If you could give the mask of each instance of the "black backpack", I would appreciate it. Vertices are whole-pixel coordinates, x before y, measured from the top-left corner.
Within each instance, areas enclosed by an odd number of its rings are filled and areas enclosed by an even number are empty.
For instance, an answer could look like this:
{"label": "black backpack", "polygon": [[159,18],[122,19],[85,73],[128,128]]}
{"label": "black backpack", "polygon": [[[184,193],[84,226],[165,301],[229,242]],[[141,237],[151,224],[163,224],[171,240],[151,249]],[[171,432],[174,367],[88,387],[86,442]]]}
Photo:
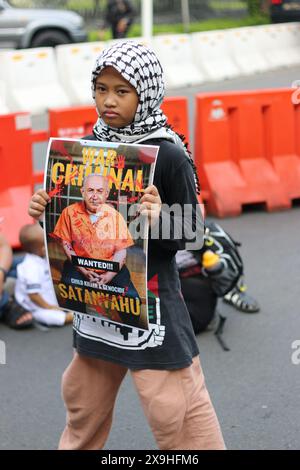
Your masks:
{"label": "black backpack", "polygon": [[209,278],[211,281],[211,285],[213,290],[218,297],[222,297],[232,290],[237,283],[239,279],[243,274],[244,268],[242,259],[239,253],[238,248],[241,244],[237,242],[218,224],[212,221],[207,221],[204,239],[204,244],[200,253],[200,264],[201,262],[203,252],[209,249],[219,255],[220,259],[224,265],[223,271],[215,276],[202,268],[202,275]]}
{"label": "black backpack", "polygon": [[[239,279],[243,274],[243,262],[237,248],[241,244],[236,242],[221,226],[214,222],[210,221],[206,221],[206,229],[204,239],[204,244],[201,250],[197,251],[188,251],[178,252],[176,259],[180,277],[182,293],[190,315],[194,330],[196,334],[205,330],[214,317],[218,297],[222,297],[232,289],[237,283]],[[202,254],[208,249],[218,254],[224,265],[222,272],[215,275],[207,273],[202,267]],[[222,333],[224,319],[220,317],[219,325],[215,333],[217,336]],[[221,345],[226,350],[226,345]]]}
{"label": "black backpack", "polygon": [[[211,221],[206,221],[206,227],[203,247],[197,251],[184,251],[178,252],[176,259],[179,272],[181,278],[187,278],[200,275],[208,279],[213,291],[218,297],[222,297],[228,293],[235,286],[239,279],[243,274],[243,262],[238,250],[239,243],[234,240],[222,227],[215,222]],[[218,254],[224,267],[222,271],[215,274],[205,270],[202,266],[202,255],[206,250],[210,250]]]}

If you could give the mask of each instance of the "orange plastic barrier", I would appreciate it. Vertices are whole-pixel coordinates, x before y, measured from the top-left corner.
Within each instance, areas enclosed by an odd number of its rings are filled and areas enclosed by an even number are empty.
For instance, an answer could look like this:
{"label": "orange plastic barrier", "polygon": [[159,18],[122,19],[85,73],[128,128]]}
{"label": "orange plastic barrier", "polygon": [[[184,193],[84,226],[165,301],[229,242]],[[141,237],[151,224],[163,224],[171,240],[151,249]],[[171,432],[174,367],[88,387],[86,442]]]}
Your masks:
{"label": "orange plastic barrier", "polygon": [[48,139],[48,134],[44,131],[32,132],[31,125],[30,116],[27,112],[0,116],[0,161],[1,167],[0,190],[0,215],[1,231],[9,241],[13,248],[19,247],[19,241],[18,236],[20,228],[27,223],[31,223],[32,220],[27,213],[29,200],[33,191],[34,184],[42,182],[43,178],[43,172],[33,174],[32,153],[32,143]]}
{"label": "orange plastic barrier", "polygon": [[174,130],[180,134],[183,134],[186,138],[187,142],[189,142],[188,107],[188,100],[186,97],[182,97],[166,97],[163,102],[161,107],[164,113],[168,117],[168,122],[174,129]]}
{"label": "orange plastic barrier", "polygon": [[[78,138],[91,133],[94,123],[96,122],[97,116],[94,106],[81,106],[77,107],[49,109],[49,133],[51,137]],[[167,115],[168,121],[178,133],[185,135],[187,142],[189,138],[188,119],[188,101],[186,97],[168,97],[163,101],[162,108],[163,112]]]}
{"label": "orange plastic barrier", "polygon": [[221,217],[240,214],[244,204],[264,203],[269,211],[291,207],[291,199],[300,198],[300,161],[299,157],[300,145],[300,131],[299,108],[291,103],[292,91],[284,89],[256,91],[200,94],[196,97],[195,145],[195,161],[199,172],[201,185],[203,189],[203,197],[207,204],[207,211]]}
{"label": "orange plastic barrier", "polygon": [[92,133],[92,129],[97,117],[96,111],[94,106],[81,106],[77,107],[49,109],[49,131],[50,137],[71,138],[79,138]]}

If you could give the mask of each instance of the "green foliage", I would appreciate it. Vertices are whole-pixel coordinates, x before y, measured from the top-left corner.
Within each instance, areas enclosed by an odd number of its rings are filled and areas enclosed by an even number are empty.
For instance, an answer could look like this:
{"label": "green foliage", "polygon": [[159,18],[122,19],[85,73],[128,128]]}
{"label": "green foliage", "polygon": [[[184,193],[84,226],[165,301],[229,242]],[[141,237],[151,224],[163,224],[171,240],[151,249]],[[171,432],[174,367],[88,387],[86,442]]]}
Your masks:
{"label": "green foliage", "polygon": [[255,16],[259,14],[261,10],[261,0],[247,0],[248,14],[251,16]]}
{"label": "green foliage", "polygon": [[[195,32],[239,27],[248,26],[252,26],[271,23],[268,15],[261,14],[254,16],[250,16],[243,18],[216,18],[190,24],[190,33]],[[160,25],[154,25],[153,30],[154,35],[169,33],[176,34],[184,33],[184,28],[183,24],[162,24]],[[136,37],[141,36],[141,26],[138,24],[133,24],[129,33],[129,37]],[[100,39],[97,31],[89,31],[89,41],[96,41]],[[110,31],[105,31],[104,36],[104,40],[108,40],[112,38]]]}

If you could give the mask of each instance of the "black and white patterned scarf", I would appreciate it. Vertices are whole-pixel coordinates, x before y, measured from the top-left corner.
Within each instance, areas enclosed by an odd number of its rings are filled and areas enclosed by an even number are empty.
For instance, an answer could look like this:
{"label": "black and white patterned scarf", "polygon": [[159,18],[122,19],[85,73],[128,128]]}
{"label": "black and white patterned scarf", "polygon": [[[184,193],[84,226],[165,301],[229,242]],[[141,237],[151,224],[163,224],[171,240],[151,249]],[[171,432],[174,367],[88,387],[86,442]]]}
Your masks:
{"label": "black and white patterned scarf", "polygon": [[139,101],[135,116],[133,122],[128,126],[116,129],[108,126],[100,116],[99,117],[93,128],[93,132],[97,139],[99,140],[129,143],[141,143],[147,140],[157,138],[163,138],[172,141],[182,148],[193,167],[197,192],[199,192],[199,183],[195,166],[182,136],[180,136],[167,125],[167,119],[160,108],[165,92],[165,86],[162,67],[155,53],[147,47],[132,41],[127,41],[123,42],[119,42],[103,51],[97,59],[94,67],[92,71],[92,95],[95,100],[95,93],[96,79],[104,68],[110,66],[117,70],[122,76],[126,80],[135,88],[138,95]]}
{"label": "black and white patterned scarf", "polygon": [[167,120],[160,108],[164,95],[165,88],[162,69],[161,65],[154,52],[142,45],[129,41],[116,44],[109,48],[104,50],[97,60],[92,73],[92,88],[93,98],[95,98],[95,83],[97,77],[105,67],[111,66],[117,70],[136,90],[139,98],[139,102],[134,120],[130,125],[117,130],[109,126],[107,126],[100,116],[94,127],[94,133],[98,139],[115,141],[132,142],[137,140],[144,135],[148,134],[164,126]]}

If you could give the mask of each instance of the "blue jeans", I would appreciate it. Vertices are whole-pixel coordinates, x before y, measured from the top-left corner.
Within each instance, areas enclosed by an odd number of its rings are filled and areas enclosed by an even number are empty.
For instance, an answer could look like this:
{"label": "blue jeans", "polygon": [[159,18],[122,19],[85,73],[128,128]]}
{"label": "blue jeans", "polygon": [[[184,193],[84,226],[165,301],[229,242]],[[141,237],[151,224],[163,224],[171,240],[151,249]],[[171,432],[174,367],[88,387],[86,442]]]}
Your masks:
{"label": "blue jeans", "polygon": [[[23,255],[17,255],[13,257],[13,261],[10,269],[7,275],[7,277],[11,277],[15,278],[17,277],[17,273],[16,268],[17,270],[17,265],[21,263],[23,261],[24,257]],[[2,318],[5,308],[6,307],[10,297],[7,291],[3,290],[2,295],[0,297],[0,319]]]}

